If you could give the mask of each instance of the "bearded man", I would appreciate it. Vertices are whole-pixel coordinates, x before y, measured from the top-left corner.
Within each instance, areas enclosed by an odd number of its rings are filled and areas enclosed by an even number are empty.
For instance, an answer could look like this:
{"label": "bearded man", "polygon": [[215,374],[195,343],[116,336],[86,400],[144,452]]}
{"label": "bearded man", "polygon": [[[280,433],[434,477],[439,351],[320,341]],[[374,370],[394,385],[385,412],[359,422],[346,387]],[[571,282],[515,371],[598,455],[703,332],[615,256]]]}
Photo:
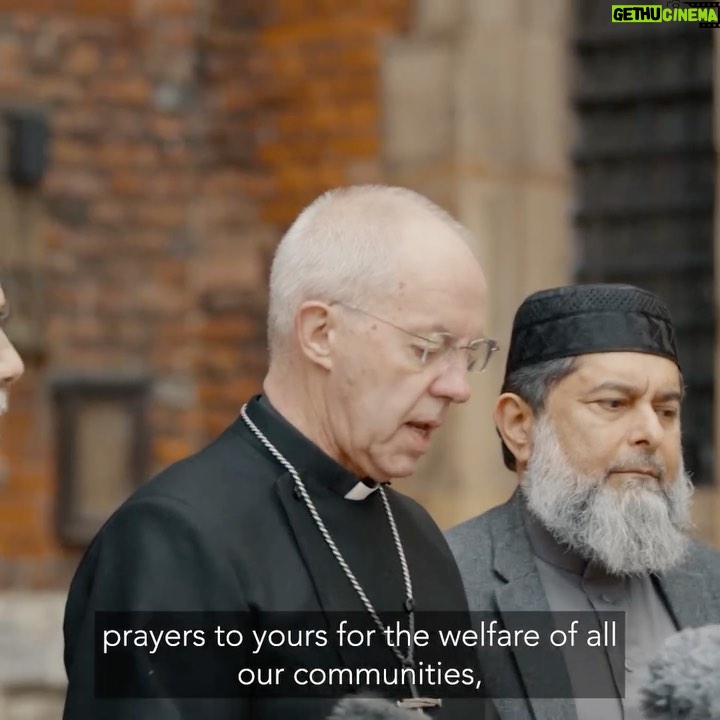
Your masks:
{"label": "bearded man", "polygon": [[[465,584],[471,609],[491,612],[510,622],[511,611],[597,613],[611,611],[625,612],[625,668],[618,668],[600,648],[591,662],[563,662],[538,668],[527,653],[509,651],[489,669],[487,655],[480,654],[488,694],[494,697],[501,718],[548,720],[627,720],[640,718],[639,690],[647,664],[668,636],[682,628],[720,621],[720,554],[689,538],[692,486],[683,466],[680,416],[683,386],[670,314],[661,300],[649,292],[627,285],[578,285],[537,292],[523,302],[514,320],[504,384],[494,412],[506,466],[517,473],[520,486],[510,501],[449,531],[448,536]],[[589,673],[613,690],[614,697],[595,698],[577,697]],[[566,688],[562,700],[532,696],[543,683]]]}

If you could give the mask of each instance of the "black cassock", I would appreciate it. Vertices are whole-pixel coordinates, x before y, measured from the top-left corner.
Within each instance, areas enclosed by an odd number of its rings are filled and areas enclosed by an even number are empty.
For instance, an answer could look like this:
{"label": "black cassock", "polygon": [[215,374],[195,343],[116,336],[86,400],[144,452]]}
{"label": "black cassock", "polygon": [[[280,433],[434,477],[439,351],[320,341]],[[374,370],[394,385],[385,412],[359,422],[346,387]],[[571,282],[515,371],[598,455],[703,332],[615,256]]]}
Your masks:
{"label": "black cassock", "polygon": [[[326,543],[288,473],[238,418],[218,439],[197,454],[175,464],[140,489],[110,518],[86,552],[70,588],[64,623],[65,663],[69,684],[63,720],[224,720],[244,718],[325,719],[335,701],[328,699],[201,699],[197,698],[111,699],[94,697],[95,611],[202,611],[365,612],[363,604]],[[298,472],[341,553],[378,612],[402,611],[406,593],[399,561],[380,491],[355,502],[344,497],[359,479],[333,461],[280,416],[263,396],[248,404],[248,416]],[[442,533],[418,503],[388,488],[387,493],[408,562],[417,611],[466,611],[467,604],[460,576]],[[446,700],[436,718],[481,718],[483,708],[473,700]],[[146,689],[152,694],[154,676],[148,672]]]}

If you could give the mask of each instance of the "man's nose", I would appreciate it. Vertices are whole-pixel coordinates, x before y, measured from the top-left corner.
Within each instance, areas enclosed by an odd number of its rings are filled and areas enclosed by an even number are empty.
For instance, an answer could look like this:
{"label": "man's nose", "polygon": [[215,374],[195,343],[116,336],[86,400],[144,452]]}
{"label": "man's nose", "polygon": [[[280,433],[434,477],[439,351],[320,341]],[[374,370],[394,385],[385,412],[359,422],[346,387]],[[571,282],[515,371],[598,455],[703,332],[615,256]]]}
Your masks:
{"label": "man's nose", "polygon": [[3,333],[0,339],[0,384],[7,386],[18,380],[22,375],[24,371],[24,364],[19,354],[7,337]]}
{"label": "man's nose", "polygon": [[471,394],[471,389],[468,377],[467,362],[463,352],[454,352],[448,359],[447,364],[440,375],[436,378],[430,389],[432,396],[446,398],[456,403],[463,403],[469,401]]}
{"label": "man's nose", "polygon": [[653,449],[657,448],[661,443],[664,436],[665,430],[655,409],[650,406],[639,406],[635,415],[630,440],[633,445],[643,445]]}

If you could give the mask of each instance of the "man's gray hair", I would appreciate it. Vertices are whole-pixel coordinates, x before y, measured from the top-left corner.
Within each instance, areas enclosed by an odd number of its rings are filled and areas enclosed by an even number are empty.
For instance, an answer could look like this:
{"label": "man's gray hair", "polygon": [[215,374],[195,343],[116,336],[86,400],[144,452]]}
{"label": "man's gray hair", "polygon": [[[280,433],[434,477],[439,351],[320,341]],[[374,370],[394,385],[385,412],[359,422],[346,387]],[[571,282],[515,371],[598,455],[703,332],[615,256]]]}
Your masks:
{"label": "man's gray hair", "polygon": [[[509,375],[504,381],[501,393],[512,393],[517,395],[529,405],[535,416],[543,412],[548,394],[555,385],[576,370],[578,358],[575,356],[551,360],[520,368]],[[516,467],[515,459],[512,453],[501,438],[503,458],[506,467],[514,471]]]}
{"label": "man's gray hair", "polygon": [[268,337],[270,354],[286,345],[292,334],[295,315],[300,305],[307,300],[340,301],[351,304],[366,304],[367,296],[389,291],[393,273],[397,274],[392,233],[397,231],[408,212],[424,210],[441,220],[472,246],[475,240],[470,232],[445,211],[420,194],[405,188],[374,185],[364,185],[337,189],[326,192],[301,212],[277,246],[271,269],[268,321]]}

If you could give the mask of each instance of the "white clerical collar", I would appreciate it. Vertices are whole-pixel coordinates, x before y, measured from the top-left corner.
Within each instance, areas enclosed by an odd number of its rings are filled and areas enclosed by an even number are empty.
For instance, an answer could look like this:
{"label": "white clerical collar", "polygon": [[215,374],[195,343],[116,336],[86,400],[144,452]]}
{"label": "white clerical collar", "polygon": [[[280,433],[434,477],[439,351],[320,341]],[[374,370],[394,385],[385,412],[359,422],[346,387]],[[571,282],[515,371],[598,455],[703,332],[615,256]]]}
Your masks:
{"label": "white clerical collar", "polygon": [[367,482],[360,481],[349,491],[343,497],[348,500],[360,501],[365,499],[379,488],[380,484],[376,483],[371,485],[366,483]]}

